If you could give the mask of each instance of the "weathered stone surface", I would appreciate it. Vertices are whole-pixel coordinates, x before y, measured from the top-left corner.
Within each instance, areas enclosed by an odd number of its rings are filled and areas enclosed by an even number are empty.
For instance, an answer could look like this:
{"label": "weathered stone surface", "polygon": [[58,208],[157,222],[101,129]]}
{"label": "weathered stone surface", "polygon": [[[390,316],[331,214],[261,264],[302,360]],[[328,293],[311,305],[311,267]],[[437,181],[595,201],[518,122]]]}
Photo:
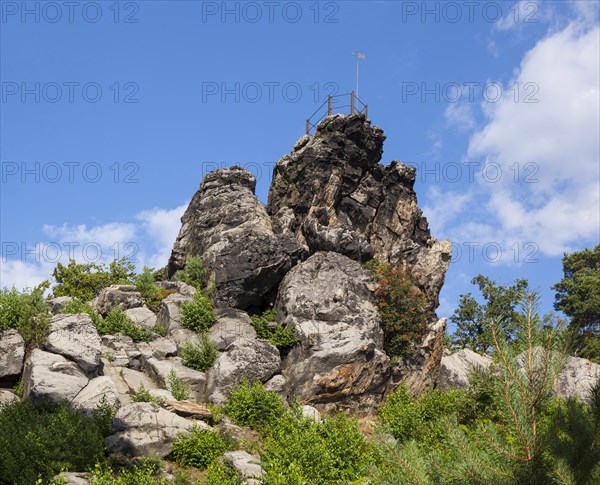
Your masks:
{"label": "weathered stone surface", "polygon": [[252,326],[250,317],[244,312],[236,309],[228,309],[221,310],[218,320],[211,328],[208,333],[208,337],[215,345],[219,351],[223,351],[234,341],[239,338],[244,338],[255,339],[257,335],[255,330]]}
{"label": "weathered stone surface", "polygon": [[67,303],[72,302],[73,298],[69,296],[62,296],[46,301],[52,314],[58,314],[63,310]]}
{"label": "weathered stone surface", "polygon": [[320,423],[322,420],[320,412],[315,408],[311,406],[307,405],[303,405],[301,408],[302,416],[306,418],[310,419],[316,422],[316,423]]}
{"label": "weathered stone surface", "polygon": [[274,376],[266,382],[265,382],[264,386],[266,390],[280,394],[284,394],[286,387],[286,381],[283,375],[279,374]]}
{"label": "weathered stone surface", "polygon": [[15,393],[10,390],[6,389],[0,389],[0,405],[8,403],[15,401],[20,401],[21,399]]}
{"label": "weathered stone surface", "polygon": [[322,404],[333,402],[350,407],[372,407],[381,400],[389,374],[389,359],[383,351],[383,333],[380,327],[379,314],[369,287],[372,282],[370,274],[361,267],[359,263],[339,254],[330,252],[326,254],[317,253],[291,270],[281,284],[276,306],[282,324],[293,326],[301,344],[292,349],[284,363],[283,374],[287,382],[287,392],[290,397],[299,397],[303,403]]}
{"label": "weathered stone surface", "polygon": [[23,374],[24,398],[34,400],[45,399],[55,402],[69,402],[87,385],[88,380],[84,372],[73,362],[68,360],[63,356],[43,351],[35,348],[26,361]]}
{"label": "weathered stone surface", "polygon": [[169,333],[169,337],[175,344],[177,348],[177,352],[180,353],[184,347],[187,342],[196,342],[198,339],[198,333],[191,330],[186,329],[182,328],[177,329],[173,330]]}
{"label": "weathered stone surface", "polygon": [[265,340],[244,339],[240,338],[231,343],[227,351],[220,354],[215,363],[207,372],[206,394],[208,401],[218,404],[222,404],[227,396],[229,390],[238,383],[243,376],[251,382],[258,381],[265,382],[281,370],[281,361],[278,349]]}
{"label": "weathered stone surface", "polygon": [[476,368],[482,369],[486,369],[492,364],[492,359],[488,356],[478,354],[469,349],[463,349],[448,356],[443,356],[441,360],[440,371],[437,380],[437,386],[440,390],[444,390],[448,388],[459,388],[466,389],[469,385],[469,373]]}
{"label": "weathered stone surface", "polygon": [[565,367],[559,376],[554,387],[554,393],[558,396],[565,397],[576,396],[588,404],[591,401],[590,390],[600,378],[600,365],[594,363],[586,359],[574,357],[569,357]]}
{"label": "weathered stone surface", "polygon": [[114,308],[120,307],[124,310],[143,306],[143,300],[141,294],[139,293],[134,285],[114,285],[103,289],[97,297],[96,308],[100,314],[105,315]]}
{"label": "weathered stone surface", "polygon": [[89,315],[85,314],[58,314],[51,318],[50,323],[50,332],[45,343],[45,349],[51,352],[63,355],[76,362],[88,375],[92,375],[96,374],[100,365],[101,353],[101,340],[95,327]]}
{"label": "weathered stone surface", "polygon": [[75,397],[70,404],[75,409],[82,411],[89,414],[101,404],[104,402],[116,409],[120,408],[121,404],[119,397],[119,393],[116,385],[110,377],[106,376],[101,376],[90,380],[86,386]]}
{"label": "weathered stone surface", "polygon": [[141,353],[131,338],[121,334],[114,335],[105,335],[101,337],[102,345],[102,355],[108,359],[112,365],[119,367],[124,366],[128,366],[134,369],[139,369],[141,366]]}
{"label": "weathered stone surface", "polygon": [[207,174],[182,218],[182,226],[174,246],[167,269],[168,277],[172,277],[178,269],[182,269],[191,256],[201,256],[207,270],[207,276],[214,272],[217,291],[215,299],[218,306],[226,306],[244,309],[264,306],[285,274],[302,255],[302,249],[296,240],[282,234],[274,234],[269,216],[254,194],[256,179],[251,173],[237,166],[214,171]]}
{"label": "weathered stone surface", "polygon": [[412,351],[406,356],[399,359],[399,363],[392,368],[392,373],[386,392],[391,392],[395,390],[400,382],[404,382],[411,393],[415,395],[420,395],[426,392],[435,385],[439,373],[441,360],[444,353],[444,338],[447,322],[446,317],[432,322],[428,325],[426,334],[422,340],[413,344]]}
{"label": "weathered stone surface", "polygon": [[123,368],[119,372],[124,382],[126,383],[129,393],[134,394],[140,390],[142,386],[148,391],[156,389],[158,386],[152,379],[142,372],[133,369]]}
{"label": "weathered stone surface", "polygon": [[146,306],[139,306],[141,307],[131,308],[125,310],[125,314],[135,323],[141,327],[149,330],[153,330],[156,324],[157,320],[157,315],[153,312]]}
{"label": "weathered stone surface", "polygon": [[150,358],[147,362],[146,372],[163,388],[168,388],[168,377],[172,369],[185,384],[189,385],[192,394],[191,399],[198,401],[203,401],[205,394],[206,378],[206,374],[189,368],[184,366],[179,357],[163,360],[159,360],[155,358]]}
{"label": "weathered stone surface", "polygon": [[148,358],[154,357],[160,360],[170,357],[176,356],[177,352],[177,346],[171,338],[160,337],[149,342],[141,342],[137,344],[137,348],[142,354],[143,363],[147,362]]}
{"label": "weathered stone surface", "polygon": [[196,403],[188,401],[179,401],[171,399],[172,400],[165,400],[162,404],[164,408],[186,418],[199,419],[212,423],[214,419],[211,411],[206,406]]}
{"label": "weathered stone surface", "polygon": [[275,165],[267,209],[273,220],[273,227],[282,234],[292,234],[313,253],[320,250],[335,251],[356,260],[367,260],[374,256],[384,261],[404,261],[419,272],[419,285],[426,293],[430,311],[434,311],[438,304],[438,295],[450,262],[451,248],[449,241],[438,241],[431,237],[426,219],[419,208],[413,187],[415,180],[415,168],[393,161],[387,165],[380,164],[385,138],[381,129],[373,125],[360,113],[348,116],[338,115],[325,118],[318,126],[313,137],[304,137],[295,145],[290,154],[281,158]]}
{"label": "weathered stone surface", "polygon": [[25,352],[25,344],[24,340],[18,331],[13,329],[7,329],[9,330],[0,331],[0,380],[9,377],[14,377],[20,375],[22,370]]}
{"label": "weathered stone surface", "polygon": [[257,485],[263,482],[259,479],[266,473],[260,464],[260,459],[253,456],[242,450],[226,452],[223,456],[224,461],[237,471],[240,481],[249,485]]}
{"label": "weathered stone surface", "polygon": [[200,421],[192,422],[160,407],[154,403],[131,403],[118,411],[113,422],[113,434],[105,439],[105,443],[109,452],[130,456],[155,455],[165,457],[171,452],[173,439],[180,433],[189,432],[194,424],[209,428],[206,424]]}
{"label": "weathered stone surface", "polygon": [[188,303],[193,301],[192,297],[174,293],[162,300],[157,318],[157,321],[166,328],[169,333],[177,329],[181,329],[180,316],[181,307],[184,303]]}
{"label": "weathered stone surface", "polygon": [[196,289],[192,286],[180,281],[161,281],[157,285],[166,290],[171,290],[175,291],[180,294],[185,296],[192,297],[196,294]]}

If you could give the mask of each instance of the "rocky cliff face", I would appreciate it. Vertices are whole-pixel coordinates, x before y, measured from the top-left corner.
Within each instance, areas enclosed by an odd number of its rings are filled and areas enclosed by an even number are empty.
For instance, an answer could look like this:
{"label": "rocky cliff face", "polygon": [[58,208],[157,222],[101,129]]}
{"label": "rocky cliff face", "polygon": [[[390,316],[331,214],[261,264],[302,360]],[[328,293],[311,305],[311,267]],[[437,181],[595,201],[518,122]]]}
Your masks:
{"label": "rocky cliff face", "polygon": [[[261,349],[254,336],[229,336],[215,367],[208,372],[206,397],[214,402],[223,401],[227,389],[244,375],[261,380],[276,379],[278,388],[289,398],[299,397],[303,402],[324,405],[339,405],[357,410],[373,407],[403,380],[416,393],[423,392],[435,383],[442,355],[445,321],[434,316],[439,294],[450,259],[450,243],[432,238],[427,222],[418,206],[414,189],[415,169],[396,161],[384,165],[380,164],[385,136],[361,114],[327,117],[317,128],[314,136],[300,138],[291,152],[276,163],[266,209],[254,196],[256,179],[248,172],[237,167],[214,171],[206,176],[182,218],[182,226],[172,252],[167,271],[170,278],[193,256],[201,256],[209,273],[214,272],[217,286],[216,306],[234,308],[254,313],[275,304],[279,325],[293,329],[300,343],[280,360],[278,354]],[[373,258],[410,265],[418,276],[418,284],[425,296],[431,319],[427,334],[422,342],[415,342],[413,354],[392,366],[383,348],[383,334],[373,293],[374,280],[360,264]],[[268,372],[260,373],[262,362],[263,357],[269,361]]]}
{"label": "rocky cliff face", "polygon": [[395,160],[385,166],[380,164],[385,136],[379,127],[373,126],[361,113],[348,116],[338,115],[326,118],[317,128],[313,137],[305,136],[297,142],[290,153],[279,160],[275,167],[267,208],[276,232],[293,236],[312,253],[320,250],[333,251],[362,262],[375,257],[383,261],[404,261],[419,273],[419,284],[426,294],[432,311],[438,306],[438,296],[450,261],[451,251],[450,241],[438,241],[431,236],[426,219],[419,208],[413,188],[416,170]]}

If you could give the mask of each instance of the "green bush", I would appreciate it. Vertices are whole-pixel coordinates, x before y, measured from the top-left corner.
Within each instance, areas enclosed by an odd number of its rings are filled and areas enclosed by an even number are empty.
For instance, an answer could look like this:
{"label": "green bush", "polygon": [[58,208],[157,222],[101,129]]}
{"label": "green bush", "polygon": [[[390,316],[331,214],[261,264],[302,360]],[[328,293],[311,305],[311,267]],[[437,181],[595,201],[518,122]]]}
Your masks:
{"label": "green bush", "polygon": [[208,466],[205,485],[238,485],[239,482],[237,473],[221,461],[223,460],[215,460]]}
{"label": "green bush", "polygon": [[425,309],[426,303],[425,298],[417,286],[415,276],[411,270],[396,264],[377,263],[370,266],[374,270],[374,274],[377,284],[375,292],[378,302],[380,315],[384,332],[384,347],[388,355],[393,356],[405,355],[410,349],[411,343],[423,336],[427,324],[431,316]]}
{"label": "green bush", "polygon": [[364,468],[372,456],[371,448],[359,430],[356,421],[348,418],[342,413],[318,423],[309,418],[303,418],[298,410],[284,414],[276,423],[267,436],[265,449],[262,455],[262,463],[267,473],[265,483],[274,484],[313,485],[347,483],[362,477]]}
{"label": "green bush", "polygon": [[114,307],[107,315],[97,328],[100,335],[113,334],[121,333],[122,334],[130,337],[136,342],[142,341],[146,342],[152,340],[152,332],[146,329],[140,327],[131,320],[120,307]]}
{"label": "green bush", "polygon": [[216,321],[216,315],[214,311],[212,303],[208,297],[201,291],[197,290],[192,302],[183,304],[181,310],[181,324],[186,328],[201,333],[205,333]]}
{"label": "green bush", "polygon": [[167,380],[167,385],[168,389],[176,400],[180,401],[189,399],[191,390],[189,386],[179,377],[177,375],[174,369],[171,369],[168,375]]}
{"label": "green bush", "polygon": [[239,384],[233,389],[230,392],[224,403],[224,413],[231,418],[237,424],[243,426],[249,426],[258,430],[265,430],[272,425],[284,414],[286,407],[282,398],[274,392],[267,391],[259,380],[251,384],[243,377]]}
{"label": "green bush", "polygon": [[53,276],[56,282],[52,289],[54,297],[65,296],[70,296],[86,302],[94,298],[99,294],[100,290],[114,284],[128,284],[132,282],[134,278],[134,265],[125,258],[118,260],[114,260],[108,267],[103,264],[95,264],[91,263],[83,264],[79,264],[74,260],[70,260],[67,266],[65,266],[59,262],[53,272]]}
{"label": "green bush", "polygon": [[176,272],[174,276],[174,280],[181,281],[194,287],[199,290],[205,287],[205,277],[206,271],[202,259],[199,257],[190,257],[187,261],[184,269]]}
{"label": "green bush", "polygon": [[158,304],[157,299],[162,289],[155,283],[155,273],[153,269],[144,266],[143,272],[135,277],[135,284],[137,289],[148,303],[153,304]]}
{"label": "green bush", "polygon": [[447,434],[447,429],[444,423],[444,419],[454,415],[460,423],[465,422],[469,410],[470,402],[465,391],[452,389],[444,392],[434,389],[416,399],[407,390],[403,383],[397,390],[390,395],[385,403],[379,410],[378,415],[384,430],[389,433],[400,442],[404,442],[413,439],[417,440],[424,447],[435,448]]}
{"label": "green bush", "polygon": [[131,398],[132,402],[153,402],[157,403],[159,400],[154,396],[145,388],[144,384],[141,384],[138,390],[133,394]]}
{"label": "green bush", "polygon": [[147,461],[141,464],[133,465],[128,469],[124,469],[118,472],[113,471],[106,463],[99,463],[91,470],[92,476],[90,480],[90,485],[166,485],[169,483],[163,478],[157,477],[161,467],[157,467],[155,463]]}
{"label": "green bush", "polygon": [[0,331],[11,328],[17,330],[23,337],[28,348],[39,347],[43,344],[49,331],[49,325],[50,313],[43,295],[50,283],[45,282],[30,291],[20,292],[14,288],[10,289],[5,288],[0,291]]}
{"label": "green bush", "polygon": [[93,465],[104,457],[104,441],[102,432],[96,419],[86,417],[79,413],[69,410],[68,405],[57,405],[46,403],[34,404],[29,401],[8,403],[0,406],[0,475],[3,483],[20,484],[25,485],[34,484],[39,477],[46,480],[63,470],[77,471],[84,470]]}
{"label": "green bush", "polygon": [[300,341],[295,336],[295,329],[290,327],[285,328],[278,325],[271,328],[271,324],[277,321],[277,315],[275,311],[271,309],[268,309],[263,312],[261,316],[255,315],[251,317],[253,327],[255,328],[258,338],[269,340],[270,343],[283,351],[288,350]]}
{"label": "green bush", "polygon": [[205,372],[213,365],[218,355],[218,351],[216,347],[205,334],[199,336],[200,343],[196,344],[189,341],[185,343],[181,352],[182,361],[183,365],[198,371]]}
{"label": "green bush", "polygon": [[211,429],[204,430],[194,425],[190,433],[180,435],[173,441],[173,456],[177,464],[184,466],[191,466],[202,469],[206,468],[227,450],[227,445],[219,433]]}

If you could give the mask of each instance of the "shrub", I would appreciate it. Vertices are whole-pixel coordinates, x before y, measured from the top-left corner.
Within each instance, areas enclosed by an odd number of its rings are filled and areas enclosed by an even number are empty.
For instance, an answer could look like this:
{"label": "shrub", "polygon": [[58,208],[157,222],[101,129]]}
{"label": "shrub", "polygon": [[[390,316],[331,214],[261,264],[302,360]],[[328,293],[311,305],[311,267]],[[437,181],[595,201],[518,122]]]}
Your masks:
{"label": "shrub", "polygon": [[144,384],[141,384],[139,389],[132,395],[131,400],[134,402],[153,402],[157,403],[159,400],[154,396],[145,388]]}
{"label": "shrub", "polygon": [[363,469],[372,456],[371,448],[358,429],[356,421],[348,418],[342,413],[318,423],[311,419],[302,417],[298,410],[284,414],[270,431],[266,440],[266,447],[262,457],[266,475],[265,483],[298,484],[311,484],[347,483],[361,477]]}
{"label": "shrub", "polygon": [[113,471],[106,463],[99,463],[91,470],[92,476],[90,480],[90,485],[167,485],[168,483],[165,478],[155,476],[160,472],[160,467],[157,467],[155,463],[148,461],[144,461],[143,463],[134,465],[127,469],[122,470],[118,472]]}
{"label": "shrub", "polygon": [[285,411],[285,404],[282,398],[274,392],[267,391],[262,384],[258,381],[251,384],[243,377],[239,384],[233,389],[230,392],[224,403],[224,412],[227,416],[231,417],[236,424],[243,426],[248,426],[260,430],[265,430],[270,426],[274,424],[276,420],[282,416]]}
{"label": "shrub", "polygon": [[205,485],[238,485],[239,482],[237,473],[229,467],[224,464],[221,460],[215,460],[208,466]]}
{"label": "shrub", "polygon": [[212,463],[227,450],[227,446],[219,433],[211,429],[204,430],[194,425],[190,433],[180,435],[173,441],[173,457],[178,464],[184,466],[192,466],[197,468],[204,469]]}
{"label": "shrub", "polygon": [[114,307],[107,315],[97,328],[100,335],[121,333],[122,334],[130,337],[136,342],[144,341],[146,342],[152,340],[152,332],[146,329],[140,327],[131,320],[120,307]]}
{"label": "shrub", "polygon": [[198,371],[205,372],[213,365],[218,355],[218,351],[216,347],[205,334],[199,336],[200,344],[191,343],[186,341],[181,352],[182,362],[184,365]]}
{"label": "shrub", "polygon": [[284,351],[288,350],[300,341],[296,338],[294,329],[290,327],[286,328],[278,325],[273,328],[272,329],[270,324],[277,321],[277,315],[275,311],[270,309],[264,311],[262,315],[255,315],[251,317],[253,327],[255,328],[258,338],[269,340],[270,343],[279,349]]}
{"label": "shrub", "polygon": [[171,369],[168,375],[167,380],[167,385],[168,389],[176,400],[180,401],[189,399],[190,395],[190,387],[182,379],[178,377],[174,369]]}
{"label": "shrub", "polygon": [[153,304],[158,304],[157,299],[161,289],[155,282],[155,273],[153,269],[144,266],[143,272],[135,277],[135,284],[137,289],[148,303]]}
{"label": "shrub", "polygon": [[77,314],[82,313],[89,315],[96,328],[101,328],[103,324],[103,320],[99,313],[94,308],[78,299],[74,299],[74,300],[66,303],[61,313]]}
{"label": "shrub", "polygon": [[216,315],[211,301],[202,291],[198,290],[195,294],[192,302],[183,304],[181,310],[181,324],[186,328],[201,333],[205,332],[216,322]]}
{"label": "shrub", "polygon": [[113,419],[116,413],[116,409],[107,402],[106,396],[102,396],[100,403],[93,409],[91,417],[94,422],[104,437],[110,436],[113,432]]}
{"label": "shrub", "polygon": [[55,297],[64,296],[70,296],[86,302],[92,299],[98,295],[101,289],[114,284],[131,283],[134,277],[134,265],[125,258],[112,261],[108,267],[103,264],[95,264],[91,263],[83,264],[79,264],[74,260],[70,260],[66,267],[59,262],[53,272],[53,276],[57,283],[51,288]]}
{"label": "shrub", "polygon": [[409,351],[411,342],[423,336],[430,314],[425,310],[426,304],[424,296],[418,288],[412,271],[397,264],[384,264],[380,263],[370,265],[375,269],[374,273],[377,283],[375,294],[377,298],[382,325],[384,332],[384,347],[389,356],[399,356],[404,355]]}
{"label": "shrub", "polygon": [[199,257],[190,257],[187,261],[184,269],[176,272],[174,276],[174,280],[181,281],[194,287],[199,290],[205,287],[205,268],[202,259]]}
{"label": "shrub", "polygon": [[49,286],[49,282],[45,282],[30,291],[19,292],[14,287],[9,290],[5,288],[0,291],[0,331],[10,328],[18,330],[23,337],[28,348],[39,347],[43,344],[49,331],[49,326],[50,312],[43,296],[44,292]]}
{"label": "shrub", "polygon": [[95,420],[68,409],[68,405],[58,405],[46,403],[34,404],[29,401],[8,403],[0,406],[0,475],[3,483],[32,484],[40,477],[46,480],[63,470],[79,471],[91,466],[104,457],[104,442],[102,432]]}
{"label": "shrub", "polygon": [[465,391],[457,390],[448,390],[444,392],[434,389],[416,399],[408,391],[404,383],[397,390],[390,395],[385,403],[379,410],[378,414],[384,429],[400,442],[404,442],[415,438],[422,446],[433,448],[437,446],[447,434],[447,429],[444,423],[445,418],[455,415],[460,423],[464,422],[467,415],[468,402]]}

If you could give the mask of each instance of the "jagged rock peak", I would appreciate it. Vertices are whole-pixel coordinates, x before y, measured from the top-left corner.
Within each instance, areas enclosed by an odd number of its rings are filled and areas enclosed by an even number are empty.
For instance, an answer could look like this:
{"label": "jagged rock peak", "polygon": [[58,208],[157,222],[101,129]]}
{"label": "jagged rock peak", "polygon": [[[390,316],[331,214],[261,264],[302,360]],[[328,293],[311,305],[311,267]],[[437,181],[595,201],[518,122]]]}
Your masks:
{"label": "jagged rock peak", "polygon": [[282,157],[274,168],[267,209],[272,218],[274,231],[294,237],[311,253],[322,250],[333,251],[363,262],[374,257],[384,261],[404,261],[421,274],[420,285],[427,295],[432,310],[437,306],[437,298],[450,262],[451,248],[449,241],[438,241],[431,236],[427,221],[419,208],[414,188],[416,169],[394,160],[387,165],[380,164],[385,136],[380,128],[373,125],[361,114],[327,116],[317,127],[313,137],[305,136],[296,143],[290,154]]}

